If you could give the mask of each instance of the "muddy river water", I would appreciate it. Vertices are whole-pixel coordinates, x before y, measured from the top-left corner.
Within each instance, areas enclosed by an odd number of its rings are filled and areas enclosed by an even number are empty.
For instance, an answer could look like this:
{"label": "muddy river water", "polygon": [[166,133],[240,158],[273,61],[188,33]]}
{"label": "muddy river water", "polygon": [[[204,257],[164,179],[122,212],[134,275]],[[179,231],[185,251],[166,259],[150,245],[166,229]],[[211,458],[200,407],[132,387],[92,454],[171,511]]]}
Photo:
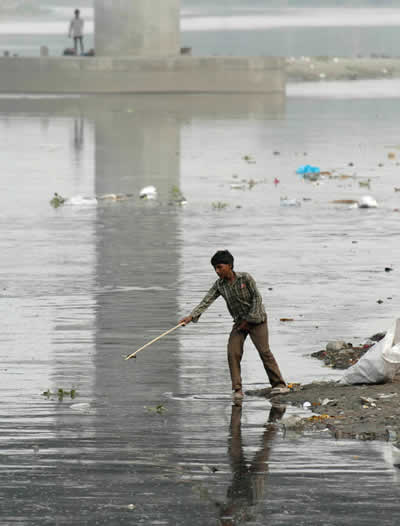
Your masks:
{"label": "muddy river water", "polygon": [[[10,525],[76,524],[215,525],[244,524],[255,525],[393,525],[399,515],[400,473],[393,465],[390,443],[364,443],[286,434],[274,423],[286,411],[257,398],[247,398],[241,407],[232,407],[225,348],[231,322],[220,300],[196,324],[182,328],[141,353],[136,360],[124,361],[125,356],[173,325],[199,301],[215,278],[209,260],[216,249],[229,248],[236,257],[236,268],[253,274],[262,292],[269,317],[272,348],[288,381],[307,382],[340,376],[308,356],[332,339],[358,342],[390,325],[400,308],[398,288],[400,203],[400,140],[398,122],[400,99],[393,96],[393,85],[376,83],[340,84],[340,96],[319,86],[289,86],[287,101],[256,96],[12,97],[0,98],[0,306],[2,325],[0,340],[0,523]],[[243,365],[245,388],[263,386],[265,377],[254,349],[248,344]],[[375,197],[380,207],[367,210],[332,204],[334,199],[358,199],[366,194]],[[295,174],[295,170],[308,163],[334,175],[312,183]],[[137,198],[141,187],[156,185],[159,199],[146,202]],[[95,201],[96,196],[111,193],[133,194],[125,201]],[[187,198],[186,206],[169,205],[174,186]],[[54,210],[49,203],[54,191],[69,199],[64,205]],[[285,417],[299,410],[287,407]]]}

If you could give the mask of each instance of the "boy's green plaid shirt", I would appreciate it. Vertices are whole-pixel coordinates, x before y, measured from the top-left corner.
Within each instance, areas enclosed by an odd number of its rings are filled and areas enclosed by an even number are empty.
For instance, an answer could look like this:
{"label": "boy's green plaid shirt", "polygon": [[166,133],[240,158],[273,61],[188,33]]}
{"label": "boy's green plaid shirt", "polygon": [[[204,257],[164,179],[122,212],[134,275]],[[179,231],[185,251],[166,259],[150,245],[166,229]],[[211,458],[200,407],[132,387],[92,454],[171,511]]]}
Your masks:
{"label": "boy's green plaid shirt", "polygon": [[203,312],[220,296],[225,299],[228,309],[235,322],[242,320],[257,324],[266,321],[266,313],[262,302],[262,298],[257,288],[255,281],[250,274],[246,273],[235,272],[235,281],[231,283],[229,281],[222,279],[217,280],[199,304],[191,313],[193,323],[197,322]]}

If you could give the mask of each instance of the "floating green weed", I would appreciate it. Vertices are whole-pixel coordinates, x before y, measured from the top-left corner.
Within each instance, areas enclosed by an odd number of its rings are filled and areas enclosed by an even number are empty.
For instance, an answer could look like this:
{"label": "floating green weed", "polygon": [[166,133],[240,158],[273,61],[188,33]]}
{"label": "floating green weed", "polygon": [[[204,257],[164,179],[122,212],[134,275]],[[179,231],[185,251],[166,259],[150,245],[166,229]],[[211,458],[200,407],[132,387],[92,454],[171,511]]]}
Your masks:
{"label": "floating green weed", "polygon": [[170,196],[171,204],[177,204],[182,205],[186,203],[186,199],[183,195],[181,191],[178,186],[174,185],[171,190],[170,192]]}
{"label": "floating green weed", "polygon": [[153,413],[162,414],[169,410],[162,404],[160,404],[154,407],[149,407],[145,406],[145,410],[146,408],[148,412]]}
{"label": "floating green weed", "polygon": [[218,209],[218,210],[227,208],[229,206],[228,203],[219,201],[212,203],[212,208],[214,209]]}
{"label": "floating green weed", "polygon": [[53,197],[50,201],[51,206],[55,207],[53,208],[57,208],[60,206],[65,203],[65,198],[64,198],[56,192],[55,192]]}
{"label": "floating green weed", "polygon": [[61,401],[65,398],[64,397],[68,396],[72,399],[74,399],[77,395],[77,393],[75,389],[71,389],[70,391],[67,391],[61,388],[60,388],[55,392],[51,392],[50,389],[49,389],[41,394],[49,399],[56,397]]}

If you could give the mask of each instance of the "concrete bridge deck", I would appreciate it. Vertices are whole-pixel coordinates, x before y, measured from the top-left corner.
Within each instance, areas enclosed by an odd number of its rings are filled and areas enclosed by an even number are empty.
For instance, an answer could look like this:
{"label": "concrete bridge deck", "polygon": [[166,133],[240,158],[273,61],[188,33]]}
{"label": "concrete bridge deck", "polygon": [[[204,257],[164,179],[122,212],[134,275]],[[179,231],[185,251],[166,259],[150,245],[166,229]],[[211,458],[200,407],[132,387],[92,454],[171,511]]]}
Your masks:
{"label": "concrete bridge deck", "polygon": [[177,55],[170,57],[13,57],[0,57],[0,93],[50,93],[54,94],[75,93],[85,94],[94,93],[251,93],[285,93],[285,61],[278,57],[194,57]]}

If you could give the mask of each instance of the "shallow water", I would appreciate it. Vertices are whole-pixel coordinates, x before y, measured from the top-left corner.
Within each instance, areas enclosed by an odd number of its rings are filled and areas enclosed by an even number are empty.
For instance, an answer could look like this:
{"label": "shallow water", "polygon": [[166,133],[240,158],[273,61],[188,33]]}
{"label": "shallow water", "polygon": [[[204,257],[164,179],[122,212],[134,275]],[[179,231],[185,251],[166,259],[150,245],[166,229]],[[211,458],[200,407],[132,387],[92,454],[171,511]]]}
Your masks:
{"label": "shallow water", "polygon": [[[354,83],[343,83],[339,99],[299,84],[286,102],[246,96],[26,97],[0,97],[0,252],[1,366],[0,451],[1,520],[5,524],[160,524],[174,525],[253,524],[320,524],[390,525],[399,509],[398,470],[393,467],[390,444],[352,442],[294,436],[268,424],[270,404],[250,397],[240,409],[231,407],[225,345],[231,323],[222,302],[218,302],[194,325],[182,328],[127,362],[122,358],[168,328],[191,309],[215,279],[208,260],[216,249],[227,247],[235,254],[237,269],[252,272],[261,290],[268,310],[272,348],[288,381],[304,382],[340,376],[308,356],[334,338],[358,342],[389,325],[398,312],[397,273],[400,194],[393,191],[399,184],[398,98],[385,97],[385,83],[380,98],[354,98]],[[247,345],[242,372],[246,388],[264,385],[265,378],[253,348]],[[306,182],[294,173],[305,162],[354,177],[350,179],[324,179],[317,183]],[[362,210],[331,204],[332,199],[361,197],[368,192],[381,204],[377,209]],[[139,201],[139,188],[153,183],[159,191],[159,201]],[[174,185],[179,187],[189,203],[184,208],[167,205]],[[96,195],[131,192],[133,199],[92,203]],[[55,191],[75,201],[54,210],[48,203]],[[300,200],[300,207],[281,207],[280,197]],[[57,398],[58,388],[78,393]],[[226,208],[214,209],[211,203],[226,202]],[[243,181],[243,189],[231,189],[231,184]],[[290,323],[279,322],[283,316],[295,319]],[[370,178],[370,189],[358,184]],[[250,178],[258,183],[250,189]],[[256,162],[244,161],[247,154]]]}

